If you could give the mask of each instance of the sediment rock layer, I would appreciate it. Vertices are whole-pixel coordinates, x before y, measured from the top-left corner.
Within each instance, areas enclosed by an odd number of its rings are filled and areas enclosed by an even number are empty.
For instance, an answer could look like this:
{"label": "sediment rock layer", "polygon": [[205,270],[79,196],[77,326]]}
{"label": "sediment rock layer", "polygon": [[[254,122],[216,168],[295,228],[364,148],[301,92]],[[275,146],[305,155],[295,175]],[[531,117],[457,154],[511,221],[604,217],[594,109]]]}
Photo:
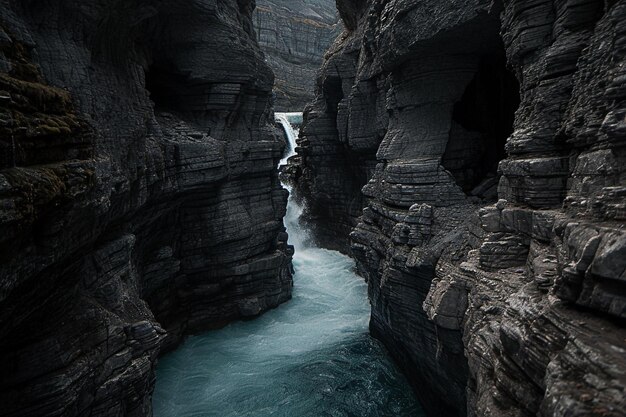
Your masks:
{"label": "sediment rock layer", "polygon": [[276,79],[274,88],[275,100],[276,111],[303,111],[305,105],[313,99],[317,72],[321,65],[324,54],[337,35],[342,31],[334,0],[258,0],[254,15],[254,25],[260,45],[265,54],[267,62],[274,72]]}
{"label": "sediment rock layer", "polygon": [[318,80],[316,99],[306,113],[297,154],[287,170],[307,208],[305,215],[321,244],[353,254],[360,273],[368,280],[372,309],[370,331],[383,341],[408,375],[430,416],[620,416],[626,408],[626,309],[625,258],[626,156],[626,1],[419,1],[339,0],[338,7],[346,29],[329,51]]}
{"label": "sediment rock layer", "polygon": [[290,250],[282,221],[288,193],[280,187],[275,168],[285,146],[270,117],[273,76],[257,44],[252,27],[253,0],[140,1],[74,0],[47,2],[3,1],[0,11],[0,402],[1,416],[149,416],[157,354],[175,346],[184,334],[217,326],[241,317],[252,317],[288,299],[291,293]]}

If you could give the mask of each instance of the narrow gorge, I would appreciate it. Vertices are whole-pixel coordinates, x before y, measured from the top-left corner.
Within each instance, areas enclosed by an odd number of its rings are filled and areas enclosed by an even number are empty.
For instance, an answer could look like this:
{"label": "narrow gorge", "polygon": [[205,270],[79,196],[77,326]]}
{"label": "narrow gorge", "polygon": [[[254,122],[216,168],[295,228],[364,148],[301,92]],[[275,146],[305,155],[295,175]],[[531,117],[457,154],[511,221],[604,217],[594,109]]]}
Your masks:
{"label": "narrow gorge", "polygon": [[[285,219],[290,243],[295,247],[293,300],[253,321],[236,323],[221,330],[189,338],[181,348],[160,360],[154,397],[155,416],[214,415],[224,417],[271,415],[296,416],[340,415],[377,416],[425,416],[410,387],[385,352],[383,347],[368,335],[369,307],[366,284],[354,271],[354,260],[337,252],[319,248],[310,242],[307,231],[301,228],[298,222],[303,208],[290,198]],[[291,150],[281,162],[281,166],[294,151],[296,134],[290,121],[298,121],[303,114],[277,114],[288,135]]]}
{"label": "narrow gorge", "polygon": [[0,0],[0,416],[179,417],[192,416],[625,417],[626,411],[626,0]]}

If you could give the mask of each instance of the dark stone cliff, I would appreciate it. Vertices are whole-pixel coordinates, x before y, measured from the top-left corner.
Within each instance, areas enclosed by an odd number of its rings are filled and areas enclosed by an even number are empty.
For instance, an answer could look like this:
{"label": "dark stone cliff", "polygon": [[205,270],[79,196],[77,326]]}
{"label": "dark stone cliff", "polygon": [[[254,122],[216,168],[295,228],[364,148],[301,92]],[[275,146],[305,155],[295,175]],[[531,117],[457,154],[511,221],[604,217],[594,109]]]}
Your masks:
{"label": "dark stone cliff", "polygon": [[306,217],[321,244],[352,254],[368,284],[372,307],[371,332],[384,342],[409,376],[430,416],[622,416],[626,406],[626,230],[626,1],[568,0],[507,1],[337,0],[346,29],[327,53],[314,102],[306,113],[297,155],[291,159],[288,172],[306,206]]}
{"label": "dark stone cliff", "polygon": [[274,88],[275,98],[275,107],[277,111],[303,111],[306,104],[313,100],[316,76],[321,65],[324,54],[335,38],[342,31],[334,0],[257,0],[257,7],[254,13],[254,25],[260,45],[266,56],[267,62],[274,72],[276,79]]}
{"label": "dark stone cliff", "polygon": [[238,318],[254,316],[291,298],[290,250],[282,222],[288,193],[279,185],[275,167],[285,147],[270,118],[273,77],[256,42],[252,26],[253,0],[144,1],[74,0],[53,1],[3,0],[0,10],[0,416],[149,416],[157,354],[175,346],[184,334],[221,325]]}

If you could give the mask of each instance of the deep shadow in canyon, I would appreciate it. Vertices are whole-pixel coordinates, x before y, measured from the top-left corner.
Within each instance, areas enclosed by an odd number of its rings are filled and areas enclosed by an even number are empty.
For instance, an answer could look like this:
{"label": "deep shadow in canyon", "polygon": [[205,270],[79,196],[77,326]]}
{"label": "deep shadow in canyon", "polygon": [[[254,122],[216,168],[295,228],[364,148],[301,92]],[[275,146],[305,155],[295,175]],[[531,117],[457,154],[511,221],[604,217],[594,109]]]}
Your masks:
{"label": "deep shadow in canyon", "polygon": [[499,162],[506,158],[505,145],[507,139],[513,131],[514,116],[519,104],[519,84],[513,74],[507,69],[503,46],[501,46],[501,54],[484,57],[477,71],[458,102],[454,104],[452,115],[452,125],[446,148],[442,157],[442,166],[450,172],[465,193],[487,200],[495,200],[497,196],[497,184],[499,179],[497,175]]}
{"label": "deep shadow in canyon", "polygon": [[145,87],[149,95],[150,99],[154,104],[155,112],[166,112],[182,108],[183,106],[177,98],[184,91],[187,80],[182,74],[176,74],[172,68],[168,68],[167,64],[160,64],[154,63],[145,70]]}
{"label": "deep shadow in canyon", "polygon": [[281,185],[276,168],[286,144],[274,121],[274,108],[305,104],[315,83],[315,96],[307,106],[296,152],[282,173],[305,208],[303,219],[320,245],[353,256],[357,271],[366,281],[371,310],[369,327],[404,371],[429,416],[531,417],[621,417],[626,406],[626,291],[624,273],[626,266],[626,0],[449,1],[427,0],[336,0],[337,15],[329,1],[298,2],[238,0],[63,1],[5,0],[0,11],[0,416],[150,416],[156,364],[160,354],[175,349],[185,336],[260,315],[292,298],[292,254],[284,223],[288,193]]}

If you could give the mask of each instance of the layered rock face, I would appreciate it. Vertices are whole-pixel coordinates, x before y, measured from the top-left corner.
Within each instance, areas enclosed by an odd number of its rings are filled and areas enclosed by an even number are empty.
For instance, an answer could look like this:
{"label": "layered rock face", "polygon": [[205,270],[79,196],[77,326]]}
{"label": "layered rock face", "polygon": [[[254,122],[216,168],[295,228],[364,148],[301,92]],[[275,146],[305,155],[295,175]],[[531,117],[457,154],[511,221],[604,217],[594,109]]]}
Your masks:
{"label": "layered rock face", "polygon": [[626,408],[625,254],[626,145],[626,1],[433,1],[401,0],[390,2],[341,0],[337,5],[347,29],[332,47],[323,66],[314,103],[306,113],[297,155],[291,160],[288,172],[307,208],[305,215],[321,244],[351,253],[368,284],[372,307],[371,332],[383,341],[405,370],[430,416],[620,416]]}
{"label": "layered rock face", "polygon": [[121,1],[106,0],[42,2],[17,0],[4,2],[0,10],[0,201],[0,405],[2,416],[148,416],[157,354],[175,346],[186,333],[218,326],[237,318],[254,316],[288,299],[291,293],[290,249],[282,222],[288,193],[280,187],[275,168],[285,145],[271,122],[272,73],[264,62],[252,28],[253,0]]}
{"label": "layered rock face", "polygon": [[341,26],[334,0],[258,0],[254,16],[255,29],[259,43],[265,54],[267,62],[274,72],[276,79],[274,88],[275,98],[275,107],[277,111],[303,111],[305,105],[313,99],[316,76],[326,50],[341,31]]}

